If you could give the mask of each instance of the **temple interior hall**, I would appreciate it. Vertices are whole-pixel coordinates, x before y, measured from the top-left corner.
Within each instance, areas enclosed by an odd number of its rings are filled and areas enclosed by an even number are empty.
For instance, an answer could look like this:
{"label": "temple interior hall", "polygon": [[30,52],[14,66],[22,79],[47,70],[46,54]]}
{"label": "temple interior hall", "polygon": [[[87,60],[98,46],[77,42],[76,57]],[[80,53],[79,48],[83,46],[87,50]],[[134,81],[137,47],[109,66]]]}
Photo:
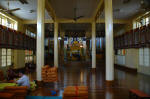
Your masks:
{"label": "temple interior hall", "polygon": [[0,99],[150,99],[150,0],[0,0]]}

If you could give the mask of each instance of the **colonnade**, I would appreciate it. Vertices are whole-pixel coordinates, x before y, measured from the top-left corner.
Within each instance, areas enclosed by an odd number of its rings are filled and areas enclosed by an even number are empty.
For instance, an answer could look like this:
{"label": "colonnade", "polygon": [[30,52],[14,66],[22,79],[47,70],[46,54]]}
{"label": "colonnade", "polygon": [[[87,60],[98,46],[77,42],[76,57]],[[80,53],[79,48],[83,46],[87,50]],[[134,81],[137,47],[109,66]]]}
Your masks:
{"label": "colonnade", "polygon": [[[113,81],[114,79],[114,66],[113,43],[113,22],[112,5],[112,0],[104,0],[105,6],[105,28],[106,46],[106,77],[106,81]],[[40,81],[42,80],[41,75],[41,69],[43,65],[44,67],[44,37],[45,29],[44,25],[45,13],[45,0],[38,0],[37,7],[37,43],[36,54],[37,58],[36,62],[37,66],[37,80]],[[92,65],[92,69],[96,69],[96,23],[94,20],[91,24],[92,32]],[[59,24],[55,19],[54,21],[54,66],[57,67],[59,66],[58,61],[58,34]]]}

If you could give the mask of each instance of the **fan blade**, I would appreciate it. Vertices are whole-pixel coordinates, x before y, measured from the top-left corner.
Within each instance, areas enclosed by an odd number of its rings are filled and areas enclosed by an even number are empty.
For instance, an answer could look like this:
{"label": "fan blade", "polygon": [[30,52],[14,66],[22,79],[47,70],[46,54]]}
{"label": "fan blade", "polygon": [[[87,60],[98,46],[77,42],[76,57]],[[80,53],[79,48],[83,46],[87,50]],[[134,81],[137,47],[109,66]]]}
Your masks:
{"label": "fan blade", "polygon": [[18,0],[23,4],[28,4],[27,0]]}
{"label": "fan blade", "polygon": [[75,18],[77,19],[79,19],[85,16],[79,16],[77,17]]}
{"label": "fan blade", "polygon": [[132,0],[123,0],[123,4],[126,4],[130,2]]}
{"label": "fan blade", "polygon": [[22,10],[19,8],[14,8],[16,9],[11,9],[7,11],[9,12],[14,12],[12,11]]}
{"label": "fan blade", "polygon": [[5,12],[9,10],[4,9],[0,9],[0,11],[1,11]]}

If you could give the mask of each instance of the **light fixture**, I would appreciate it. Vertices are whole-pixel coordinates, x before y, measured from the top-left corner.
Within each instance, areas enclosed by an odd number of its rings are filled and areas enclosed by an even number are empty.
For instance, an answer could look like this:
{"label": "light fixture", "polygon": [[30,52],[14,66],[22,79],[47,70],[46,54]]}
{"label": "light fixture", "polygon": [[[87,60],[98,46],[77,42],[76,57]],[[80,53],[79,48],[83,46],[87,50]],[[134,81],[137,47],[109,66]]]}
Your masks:
{"label": "light fixture", "polygon": [[61,37],[58,37],[58,40],[61,40]]}
{"label": "light fixture", "polygon": [[84,46],[80,45],[81,48],[84,48],[82,47]]}

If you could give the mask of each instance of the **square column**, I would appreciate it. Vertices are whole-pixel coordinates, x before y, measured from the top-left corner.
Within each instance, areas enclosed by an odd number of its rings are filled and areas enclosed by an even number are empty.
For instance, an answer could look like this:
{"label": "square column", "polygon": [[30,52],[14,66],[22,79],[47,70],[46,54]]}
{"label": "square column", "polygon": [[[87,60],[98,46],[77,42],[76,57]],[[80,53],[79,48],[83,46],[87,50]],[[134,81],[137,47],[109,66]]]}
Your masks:
{"label": "square column", "polygon": [[96,23],[94,22],[92,22],[92,69],[96,69]]}
{"label": "square column", "polygon": [[44,36],[45,32],[44,34],[45,30],[44,24],[45,12],[45,0],[38,0],[37,5],[37,35],[36,48],[37,46],[36,51],[36,57],[37,55],[36,63],[37,67],[36,70],[37,76],[37,80],[40,81],[42,80],[41,75],[41,67],[44,66]]}
{"label": "square column", "polygon": [[105,35],[106,39],[106,81],[110,82],[114,80],[114,58],[113,43],[114,45],[113,40],[113,19],[112,4],[112,0],[104,0],[105,2],[105,27],[106,37]]}
{"label": "square column", "polygon": [[54,66],[57,67],[58,67],[58,22],[54,22]]}

